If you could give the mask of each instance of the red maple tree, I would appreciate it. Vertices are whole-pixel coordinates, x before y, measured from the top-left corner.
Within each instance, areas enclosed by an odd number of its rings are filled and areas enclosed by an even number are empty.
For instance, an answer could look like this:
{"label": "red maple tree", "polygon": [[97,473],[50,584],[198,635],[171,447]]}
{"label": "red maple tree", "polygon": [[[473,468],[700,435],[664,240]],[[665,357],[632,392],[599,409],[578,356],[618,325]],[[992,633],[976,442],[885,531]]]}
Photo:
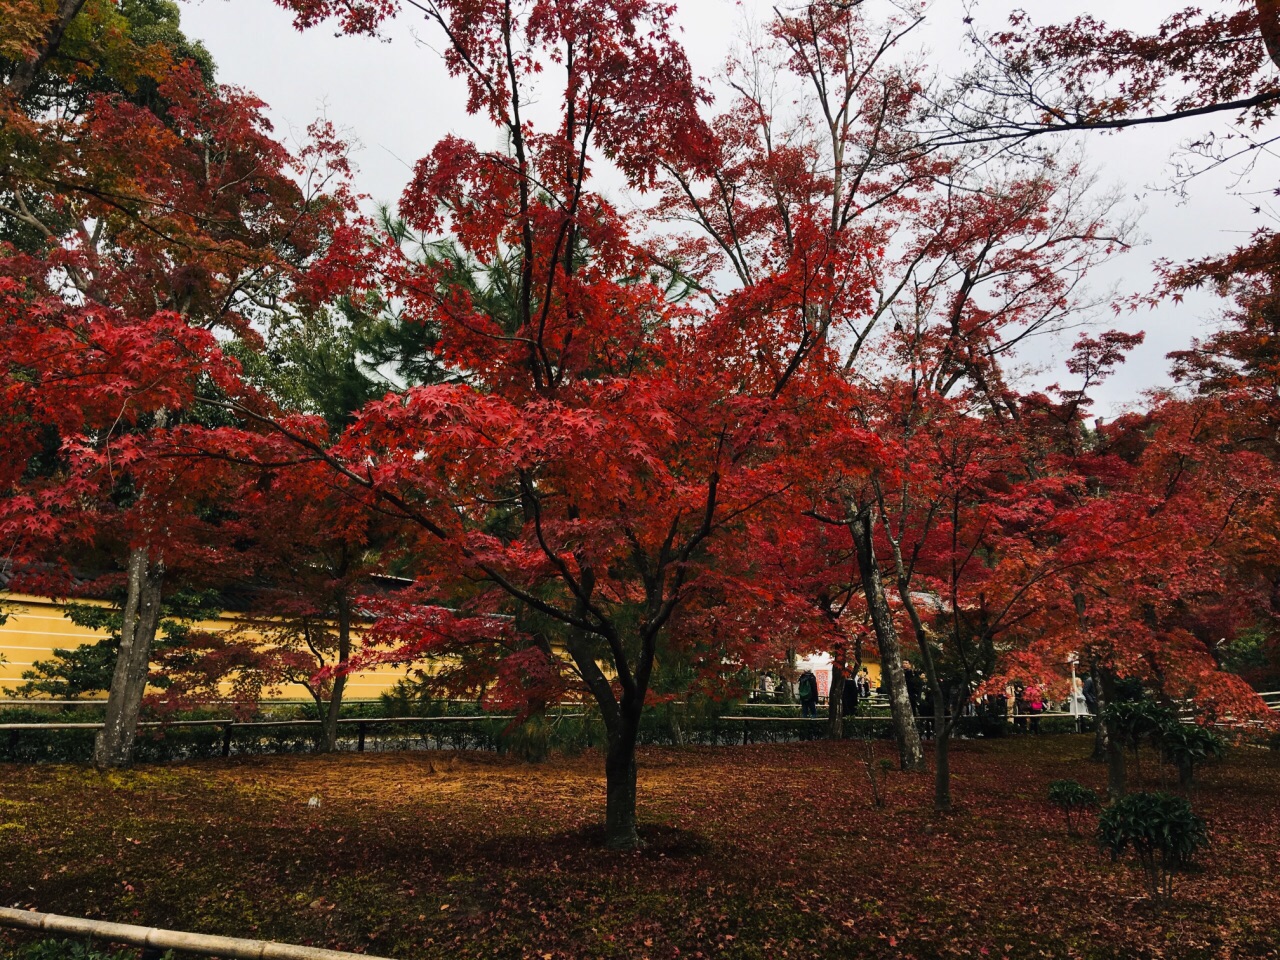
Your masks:
{"label": "red maple tree", "polygon": [[158,434],[194,417],[198,397],[238,390],[234,367],[222,358],[216,331],[248,335],[253,318],[291,302],[308,303],[349,279],[344,266],[357,234],[347,223],[352,201],[344,185],[345,159],[328,129],[316,128],[316,144],[295,158],[273,138],[259,101],[242,91],[212,84],[211,64],[188,58],[189,43],[135,40],[132,21],[111,3],[64,4],[53,18],[26,4],[5,24],[6,50],[14,65],[0,94],[0,123],[9,153],[1,186],[6,239],[0,246],[0,284],[4,329],[0,358],[4,379],[4,513],[10,556],[30,558],[63,524],[75,524],[85,539],[111,525],[119,534],[129,581],[122,646],[97,759],[102,766],[128,763],[164,582],[165,556],[172,564],[190,524],[184,508],[191,466],[174,475],[149,451]]}

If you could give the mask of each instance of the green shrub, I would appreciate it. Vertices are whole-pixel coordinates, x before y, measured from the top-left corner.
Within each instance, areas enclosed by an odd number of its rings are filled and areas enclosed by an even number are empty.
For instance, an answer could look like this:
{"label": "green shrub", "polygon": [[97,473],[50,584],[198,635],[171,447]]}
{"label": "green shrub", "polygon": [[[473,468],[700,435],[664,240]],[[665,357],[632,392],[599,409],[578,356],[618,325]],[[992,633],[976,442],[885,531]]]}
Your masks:
{"label": "green shrub", "polygon": [[[436,698],[430,684],[405,678],[398,681],[395,686],[381,694],[376,708],[369,704],[360,714],[388,717],[425,717],[467,715],[483,715],[478,705],[475,701],[452,700]],[[347,705],[344,705],[344,715],[347,715]]]}
{"label": "green shrub", "polygon": [[[36,762],[69,763],[86,762],[92,758],[95,729],[72,729],[68,730],[0,730],[0,761],[29,763]],[[81,710],[56,710],[49,708],[9,708],[0,712],[0,723],[62,723],[101,722],[101,712],[92,707]]]}
{"label": "green shrub", "polygon": [[1131,848],[1144,874],[1149,892],[1155,898],[1169,899],[1174,874],[1187,867],[1196,852],[1208,843],[1205,821],[1193,813],[1190,803],[1184,797],[1159,792],[1155,793],[1135,793],[1122,797],[1104,810],[1099,821],[1098,841],[1115,859]]}
{"label": "green shrub", "polygon": [[[137,949],[122,950],[118,951],[95,945],[91,942],[67,940],[43,940],[11,948],[3,956],[10,960],[136,960],[138,953]],[[167,960],[172,960],[173,956],[172,950],[162,955]]]}
{"label": "green shrub", "polygon": [[976,715],[958,717],[955,723],[955,733],[966,738],[1001,738],[1009,735],[1009,723],[1007,717],[989,712],[982,712]]}
{"label": "green shrub", "polygon": [[765,702],[753,702],[755,703],[725,704],[732,709],[722,710],[721,715],[725,714],[782,718],[798,718],[802,715],[799,703],[778,704]]}
{"label": "green shrub", "polygon": [[1225,741],[1215,731],[1208,727],[1193,723],[1187,724],[1175,720],[1160,731],[1159,740],[1163,759],[1178,769],[1180,786],[1187,787],[1192,783],[1195,767],[1210,760],[1221,759],[1225,750]]}
{"label": "green shrub", "polygon": [[[732,701],[716,701],[704,696],[695,696],[682,701],[674,700],[658,704],[645,711],[641,719],[638,740],[643,744],[684,746],[693,743],[706,743],[710,734],[724,715],[748,714],[761,715],[755,705],[745,705]],[[598,712],[588,708],[588,713],[598,718]],[[798,708],[792,707],[790,715],[797,715]],[[765,706],[765,710],[776,709]]]}
{"label": "green shrub", "polygon": [[1094,791],[1071,779],[1061,779],[1050,783],[1048,793],[1049,801],[1063,811],[1066,821],[1068,834],[1074,836],[1079,835],[1074,820],[1074,814],[1099,806],[1099,798]]}
{"label": "green shrub", "polygon": [[544,715],[534,715],[519,723],[510,722],[500,735],[498,743],[500,751],[512,753],[529,762],[542,762],[550,754],[553,728]]}
{"label": "green shrub", "polygon": [[1177,723],[1176,715],[1168,708],[1149,698],[1132,701],[1121,701],[1108,704],[1103,713],[1111,735],[1136,753],[1143,740],[1157,740],[1164,729],[1171,723]]}
{"label": "green shrub", "polygon": [[[409,683],[384,695],[380,701],[344,703],[343,719],[415,718],[410,722],[365,724],[365,750],[443,749],[498,750],[537,760],[553,752],[576,753],[606,744],[605,730],[599,712],[590,704],[555,707],[533,726],[511,726],[511,720],[483,713],[474,701],[431,700]],[[723,746],[747,743],[776,743],[823,739],[829,734],[825,723],[800,718],[798,705],[749,704],[700,698],[660,704],[644,712],[638,733],[638,744]],[[138,762],[149,763],[221,757],[226,729],[221,725],[184,727],[179,720],[227,718],[226,709],[215,706],[173,714],[165,726],[140,729],[135,756]],[[0,731],[0,762],[88,763],[93,756],[93,729],[51,730]],[[233,755],[304,753],[314,750],[318,727],[263,726],[234,726],[231,731],[230,750]],[[94,704],[72,711],[49,707],[0,710],[0,722],[101,722],[102,705]],[[860,710],[856,717],[845,717],[843,732],[846,738],[891,739],[893,722],[887,710]],[[315,719],[313,704],[263,702],[251,722]],[[359,732],[355,723],[340,726],[341,749],[353,749]],[[979,734],[981,717],[963,717],[957,731],[969,736]],[[1001,717],[985,735],[1000,735],[1008,725]],[[1061,733],[1073,730],[1071,718],[1063,718]],[[754,718],[748,721],[725,719],[732,716]]]}
{"label": "green shrub", "polygon": [[892,739],[893,735],[892,717],[866,716],[855,718],[845,718],[843,733],[845,738],[866,739]]}
{"label": "green shrub", "polygon": [[1094,729],[1094,717],[1087,715],[1083,715],[1078,719],[1072,716],[1042,717],[1040,721],[1042,735],[1056,735],[1080,733],[1092,733]]}

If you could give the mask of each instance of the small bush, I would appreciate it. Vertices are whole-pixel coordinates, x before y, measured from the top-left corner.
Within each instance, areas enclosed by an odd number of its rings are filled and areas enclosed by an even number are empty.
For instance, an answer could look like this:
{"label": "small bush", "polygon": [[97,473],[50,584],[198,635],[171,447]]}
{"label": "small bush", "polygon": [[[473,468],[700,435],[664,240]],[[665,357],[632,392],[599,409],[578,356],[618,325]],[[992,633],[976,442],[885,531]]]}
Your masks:
{"label": "small bush", "polygon": [[872,739],[893,739],[893,725],[891,717],[881,717],[865,716],[844,719],[843,734],[845,738]]}
{"label": "small bush", "polygon": [[728,704],[731,708],[723,713],[754,716],[782,718],[798,718],[800,714],[800,707],[798,703],[791,703],[783,704],[764,702],[753,702],[738,704]]}
{"label": "small bush", "polygon": [[1078,733],[1092,733],[1094,728],[1094,717],[1083,714],[1080,718],[1069,716],[1041,717],[1040,722],[1041,734],[1046,735],[1068,735]]}
{"label": "small bush", "polygon": [[1105,710],[1105,719],[1112,736],[1136,753],[1143,740],[1157,740],[1162,732],[1171,724],[1177,722],[1177,718],[1170,709],[1150,699],[1109,703]]}
{"label": "small bush", "polygon": [[1175,720],[1164,727],[1159,736],[1163,760],[1178,768],[1180,785],[1185,788],[1192,783],[1196,766],[1209,761],[1222,758],[1225,748],[1225,741],[1211,728],[1197,724],[1185,724]]}
{"label": "small bush", "polygon": [[529,762],[540,762],[546,759],[550,752],[553,732],[551,725],[545,716],[536,715],[527,718],[524,722],[510,726],[503,731],[499,739],[499,749],[503,752],[509,752]]}
{"label": "small bush", "polygon": [[1171,895],[1173,876],[1188,865],[1196,852],[1208,843],[1205,821],[1193,813],[1190,803],[1185,798],[1167,793],[1132,793],[1121,798],[1103,811],[1099,821],[1098,841],[1115,859],[1131,848],[1145,876],[1149,892],[1155,898],[1168,899]]}
{"label": "small bush", "polygon": [[1053,781],[1049,786],[1048,795],[1049,801],[1063,811],[1066,821],[1068,835],[1078,836],[1074,815],[1099,805],[1099,798],[1095,792],[1074,780],[1065,779]]}
{"label": "small bush", "polygon": [[[10,960],[136,960],[138,953],[136,949],[118,951],[95,945],[89,942],[66,940],[43,940],[12,948],[12,952],[5,954]],[[171,950],[163,955],[166,960],[172,960],[173,954]]]}

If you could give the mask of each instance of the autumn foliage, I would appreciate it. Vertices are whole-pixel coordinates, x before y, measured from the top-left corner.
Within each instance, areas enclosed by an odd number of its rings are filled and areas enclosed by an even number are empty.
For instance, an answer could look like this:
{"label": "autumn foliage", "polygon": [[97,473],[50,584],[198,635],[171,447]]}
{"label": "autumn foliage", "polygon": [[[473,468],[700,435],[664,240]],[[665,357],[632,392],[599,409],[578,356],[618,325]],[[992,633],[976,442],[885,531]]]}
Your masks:
{"label": "autumn foliage", "polygon": [[[1277,613],[1274,236],[1210,262],[1168,268],[1158,298],[1211,281],[1236,304],[1224,327],[1176,358],[1175,375],[1195,392],[1161,392],[1110,424],[1093,414],[1091,396],[1142,338],[1099,328],[1076,337],[1056,384],[1027,388],[1014,374],[1021,352],[1108,306],[1086,284],[1094,268],[1130,247],[1133,224],[1072,153],[1015,149],[1035,137],[1230,108],[1263,125],[1277,96],[1262,44],[1245,44],[1267,9],[1174,15],[1153,38],[1108,30],[1092,19],[1036,31],[1023,14],[983,45],[972,75],[948,95],[905,48],[919,15],[837,2],[781,10],[729,61],[722,95],[692,74],[668,5],[647,0],[444,0],[421,7],[471,113],[490,123],[500,147],[448,135],[418,159],[395,212],[363,217],[342,141],[323,123],[297,152],[281,145],[252,94],[214,83],[211,63],[174,28],[168,41],[143,42],[139,10],[91,0],[47,13],[20,4],[0,40],[4,68],[0,259],[0,531],[22,575],[63,596],[83,565],[103,567],[124,597],[122,647],[100,766],[127,764],[160,605],[179,583],[220,589],[269,625],[267,641],[193,639],[175,698],[304,683],[326,723],[322,746],[333,749],[346,675],[373,662],[419,667],[432,694],[462,696],[528,718],[563,700],[585,705],[606,727],[606,843],[638,846],[636,740],[643,711],[664,699],[741,696],[763,670],[787,672],[798,651],[881,659],[903,768],[925,766],[903,661],[922,669],[933,721],[936,808],[952,808],[948,742],[963,709],[1013,683],[1065,696],[1069,659],[1109,690],[1125,677],[1208,723],[1268,725],[1272,716],[1241,677],[1223,669],[1222,643],[1254,630],[1273,640]],[[374,35],[401,9],[397,3],[282,0],[300,26]],[[617,185],[640,199],[623,209]]]}

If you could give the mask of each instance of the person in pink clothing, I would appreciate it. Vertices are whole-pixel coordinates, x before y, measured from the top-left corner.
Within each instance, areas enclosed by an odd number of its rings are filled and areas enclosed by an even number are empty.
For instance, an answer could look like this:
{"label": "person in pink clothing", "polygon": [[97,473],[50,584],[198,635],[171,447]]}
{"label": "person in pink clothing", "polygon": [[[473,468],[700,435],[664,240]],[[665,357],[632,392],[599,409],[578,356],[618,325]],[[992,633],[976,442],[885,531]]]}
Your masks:
{"label": "person in pink clothing", "polygon": [[1030,721],[1030,732],[1034,734],[1040,734],[1039,714],[1044,712],[1045,704],[1042,689],[1038,684],[1034,684],[1025,689],[1024,696],[1028,706],[1028,712],[1032,715]]}

